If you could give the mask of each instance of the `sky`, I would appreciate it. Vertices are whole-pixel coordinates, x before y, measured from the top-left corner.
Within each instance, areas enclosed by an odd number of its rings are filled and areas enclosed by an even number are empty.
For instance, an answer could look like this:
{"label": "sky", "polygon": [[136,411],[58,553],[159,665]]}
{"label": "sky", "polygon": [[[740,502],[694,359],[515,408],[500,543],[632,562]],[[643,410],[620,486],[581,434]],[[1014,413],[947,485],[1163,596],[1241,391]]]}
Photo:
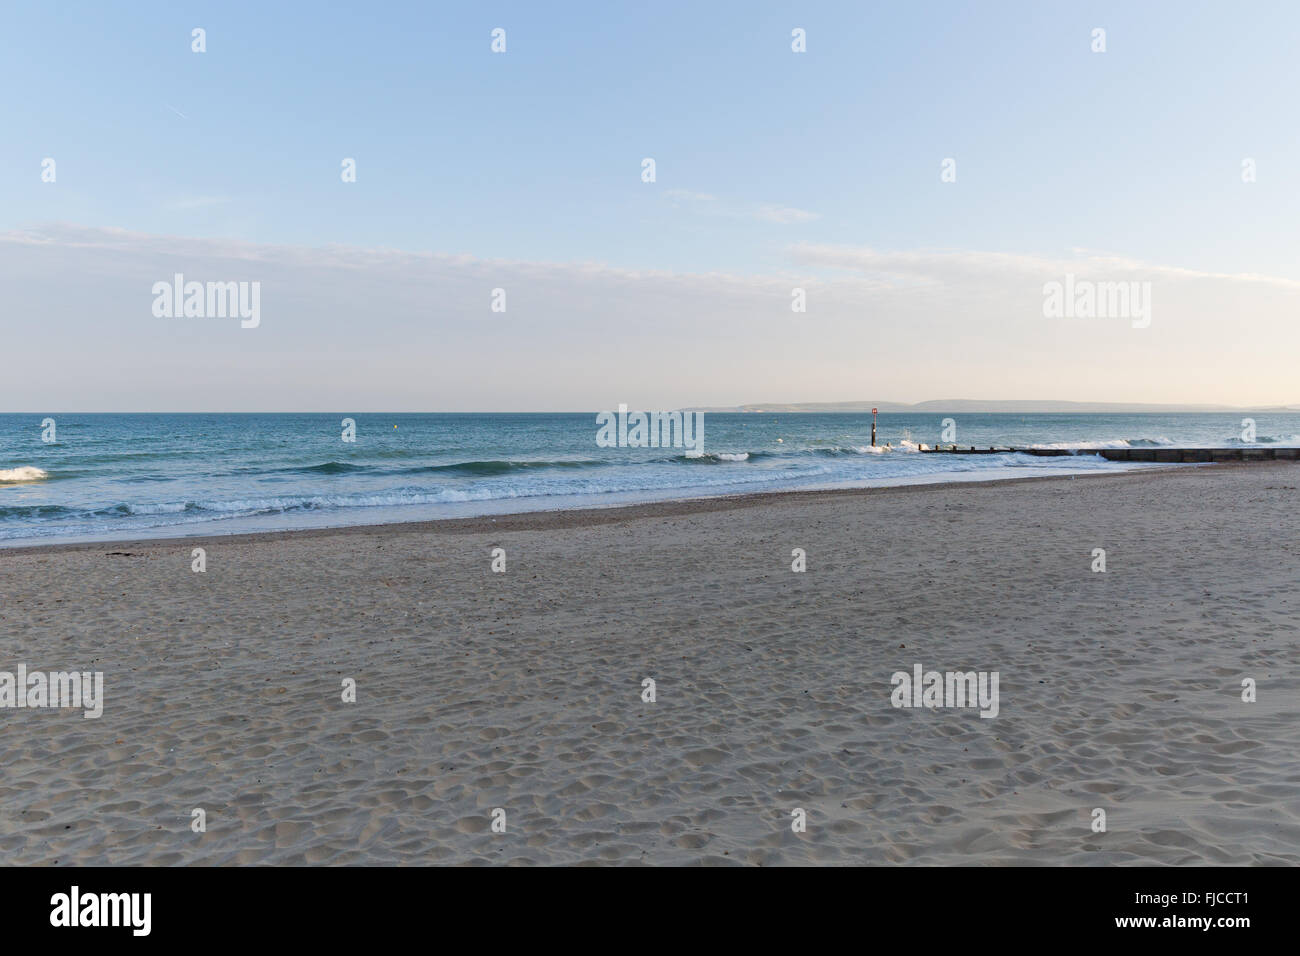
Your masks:
{"label": "sky", "polygon": [[[0,411],[554,411],[775,402],[966,398],[1260,404],[1300,403],[1293,358],[1300,353],[1300,123],[1296,4],[752,2],[1,4],[0,17]],[[259,283],[260,321],[156,316],[154,286],[180,272],[186,281]],[[1120,282],[1149,305],[1149,314],[1045,316],[1046,287]],[[342,181],[344,160],[355,160],[356,182]],[[494,29],[505,30],[505,52],[492,51]]]}

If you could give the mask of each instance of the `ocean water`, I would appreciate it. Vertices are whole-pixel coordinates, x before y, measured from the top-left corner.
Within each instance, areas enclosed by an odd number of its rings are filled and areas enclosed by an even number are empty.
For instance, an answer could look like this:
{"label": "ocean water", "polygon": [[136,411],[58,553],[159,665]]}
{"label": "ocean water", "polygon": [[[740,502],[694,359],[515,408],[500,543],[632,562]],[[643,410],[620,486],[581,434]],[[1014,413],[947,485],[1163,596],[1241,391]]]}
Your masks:
{"label": "ocean water", "polygon": [[[870,414],[706,413],[702,457],[690,457],[684,448],[598,448],[596,414],[66,414],[56,415],[0,414],[0,545],[269,530],[427,519],[793,489],[884,485],[1126,470],[1153,466],[1110,462],[1088,453],[1055,459],[1015,454],[963,456],[918,454],[916,444],[940,442],[943,418],[954,418],[959,445],[1054,446],[1079,449],[1133,445],[1227,446],[1243,444],[1240,414],[1063,415],[892,414],[879,416],[877,442],[891,449],[870,448]],[[1256,444],[1300,444],[1300,412],[1257,415]],[[356,420],[356,442],[342,441],[344,416]],[[55,418],[54,442],[43,441],[45,417]]]}

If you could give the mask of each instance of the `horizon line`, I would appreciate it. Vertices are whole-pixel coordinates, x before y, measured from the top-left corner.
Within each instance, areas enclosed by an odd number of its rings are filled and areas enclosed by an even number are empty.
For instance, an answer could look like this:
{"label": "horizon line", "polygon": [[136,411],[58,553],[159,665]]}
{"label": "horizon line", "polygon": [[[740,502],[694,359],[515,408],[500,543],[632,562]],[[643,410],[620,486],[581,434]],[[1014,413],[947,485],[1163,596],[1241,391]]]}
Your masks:
{"label": "horizon line", "polygon": [[[648,411],[701,412],[715,414],[870,414],[871,406],[888,410],[879,414],[898,414],[942,411],[946,405],[965,405],[964,411],[976,413],[981,405],[1027,405],[1088,406],[1094,410],[1073,410],[1078,414],[1124,413],[1123,408],[1138,409],[1127,414],[1160,413],[1204,414],[1250,411],[1300,412],[1300,403],[1257,405],[1237,405],[1182,403],[1061,401],[1028,399],[996,400],[946,399],[909,403],[884,401],[806,402],[753,402],[734,405],[693,405],[656,409],[623,403],[629,412]],[[342,406],[335,409],[270,409],[248,410],[209,409],[193,410],[82,410],[76,409],[0,410],[0,415],[271,415],[474,415],[497,414],[530,415],[576,415],[599,414],[610,409],[523,410],[519,409],[437,410],[383,409],[357,410]],[[1051,409],[1021,409],[1016,413],[1029,414],[1055,414]]]}

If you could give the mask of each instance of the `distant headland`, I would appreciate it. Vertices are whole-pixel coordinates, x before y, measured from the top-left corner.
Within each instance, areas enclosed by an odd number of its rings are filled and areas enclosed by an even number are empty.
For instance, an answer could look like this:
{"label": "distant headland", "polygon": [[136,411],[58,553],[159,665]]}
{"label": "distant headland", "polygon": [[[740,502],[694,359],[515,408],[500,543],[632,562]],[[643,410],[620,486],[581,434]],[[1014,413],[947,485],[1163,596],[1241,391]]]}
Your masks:
{"label": "distant headland", "polygon": [[775,403],[755,403],[733,406],[691,407],[686,410],[719,413],[870,413],[874,407],[881,413],[960,412],[994,414],[1092,414],[1286,412],[1300,411],[1300,405],[1236,406],[1217,404],[1179,404],[1084,402],[1041,400],[988,400],[952,399],[909,403],[877,401]]}

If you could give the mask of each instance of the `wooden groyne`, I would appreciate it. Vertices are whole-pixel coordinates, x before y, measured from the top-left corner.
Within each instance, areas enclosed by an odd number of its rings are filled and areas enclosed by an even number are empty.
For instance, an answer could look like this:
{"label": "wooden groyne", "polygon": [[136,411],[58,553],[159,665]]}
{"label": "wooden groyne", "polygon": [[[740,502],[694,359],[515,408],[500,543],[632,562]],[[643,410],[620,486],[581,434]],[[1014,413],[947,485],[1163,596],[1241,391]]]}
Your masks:
{"label": "wooden groyne", "polygon": [[1014,453],[1052,457],[1080,455],[1097,455],[1105,459],[1115,461],[1182,463],[1242,461],[1300,460],[1300,447],[1282,447],[1183,448],[1159,446],[1086,449],[1027,448],[1023,447],[997,446],[980,447],[947,444],[935,446],[921,446],[923,453],[972,454],[1001,454]]}

